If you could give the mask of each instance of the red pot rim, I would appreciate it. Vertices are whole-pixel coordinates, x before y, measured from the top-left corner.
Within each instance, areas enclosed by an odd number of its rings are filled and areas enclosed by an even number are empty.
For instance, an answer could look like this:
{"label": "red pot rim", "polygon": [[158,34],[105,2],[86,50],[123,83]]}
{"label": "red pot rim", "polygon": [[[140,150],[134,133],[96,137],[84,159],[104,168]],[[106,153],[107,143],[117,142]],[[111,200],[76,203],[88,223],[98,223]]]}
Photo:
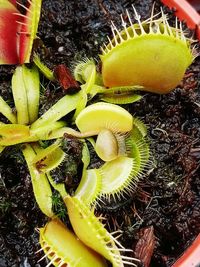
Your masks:
{"label": "red pot rim", "polygon": [[197,30],[196,31],[197,37],[200,41],[200,16],[196,10],[185,0],[161,0],[164,4],[170,8],[173,8],[175,11],[176,16],[182,21],[185,21],[188,27],[188,28]]}
{"label": "red pot rim", "polygon": [[173,267],[195,267],[199,266],[200,262],[200,233],[193,242],[191,246],[188,248],[186,250],[183,254],[172,266]]}

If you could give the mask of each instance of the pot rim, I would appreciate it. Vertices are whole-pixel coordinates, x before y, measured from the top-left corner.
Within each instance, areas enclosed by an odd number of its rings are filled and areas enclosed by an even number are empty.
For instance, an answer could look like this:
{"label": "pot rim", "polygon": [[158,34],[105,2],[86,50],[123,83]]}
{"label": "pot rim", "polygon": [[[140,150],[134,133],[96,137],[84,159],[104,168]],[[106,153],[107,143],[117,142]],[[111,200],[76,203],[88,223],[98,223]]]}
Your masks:
{"label": "pot rim", "polygon": [[172,266],[173,267],[190,267],[194,266],[194,267],[200,264],[200,234],[198,234],[198,235],[191,245],[190,245],[182,255]]}
{"label": "pot rim", "polygon": [[181,21],[185,21],[188,27],[188,28],[196,30],[196,34],[198,39],[200,40],[200,16],[198,13],[192,6],[188,1],[184,0],[161,0],[161,2],[170,8],[175,10],[175,14]]}

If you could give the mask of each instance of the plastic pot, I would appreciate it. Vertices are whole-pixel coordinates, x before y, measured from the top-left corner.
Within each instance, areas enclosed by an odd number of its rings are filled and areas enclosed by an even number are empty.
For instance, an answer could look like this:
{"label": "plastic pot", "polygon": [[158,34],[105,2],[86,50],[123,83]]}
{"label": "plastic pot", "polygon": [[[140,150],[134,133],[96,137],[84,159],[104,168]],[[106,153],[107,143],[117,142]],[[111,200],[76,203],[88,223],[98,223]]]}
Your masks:
{"label": "plastic pot", "polygon": [[[187,0],[189,1],[183,0],[161,0],[164,4],[175,11],[175,15],[182,21],[186,22],[188,28],[196,30],[196,34],[198,39],[200,40],[200,0]],[[200,266],[200,234],[199,234],[192,244],[186,250],[183,254],[172,266],[173,267],[196,267]]]}
{"label": "plastic pot", "polygon": [[183,254],[172,266],[173,267],[198,267],[200,264],[200,234],[199,234],[192,244]]}
{"label": "plastic pot", "polygon": [[182,21],[186,22],[188,28],[196,30],[196,34],[198,39],[200,40],[200,14],[199,15],[198,11],[200,12],[200,0],[187,0],[189,1],[183,0],[161,0],[165,5],[174,10],[177,17]]}

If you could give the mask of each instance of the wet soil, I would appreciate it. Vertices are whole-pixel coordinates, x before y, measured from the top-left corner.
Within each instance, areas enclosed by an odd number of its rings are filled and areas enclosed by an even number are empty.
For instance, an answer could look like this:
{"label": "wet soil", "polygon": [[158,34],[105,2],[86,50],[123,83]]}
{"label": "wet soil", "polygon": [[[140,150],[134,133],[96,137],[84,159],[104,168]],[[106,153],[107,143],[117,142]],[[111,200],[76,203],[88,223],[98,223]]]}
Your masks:
{"label": "wet soil", "polygon": [[[149,261],[151,267],[169,267],[199,233],[200,229],[200,103],[200,61],[198,57],[187,72],[183,80],[176,90],[166,95],[157,95],[144,92],[142,100],[126,107],[131,113],[140,118],[148,125],[151,145],[153,165],[150,171],[139,183],[138,187],[131,197],[117,203],[112,203],[108,206],[102,206],[100,212],[108,219],[108,227],[110,231],[120,229],[124,232],[120,240],[126,247],[135,249],[135,256],[143,258],[142,251],[143,249],[148,259],[144,260],[146,267]],[[85,1],[43,0],[41,20],[38,35],[42,39],[45,48],[40,48],[40,53],[49,67],[53,68],[58,64],[65,63],[69,68],[76,62],[84,57],[94,57],[98,60],[99,47],[106,39],[106,35],[110,35],[110,19],[120,26],[120,14],[127,8],[131,10],[131,4],[134,4],[143,19],[150,17],[153,0],[123,0],[119,1],[115,0],[90,0]],[[37,263],[42,254],[34,254],[38,248],[38,235],[35,228],[43,226],[46,220],[35,203],[29,174],[19,149],[16,147],[7,149],[0,157],[0,267],[42,267],[46,265],[45,260]],[[42,82],[44,90],[41,102],[41,110],[47,110],[60,96],[59,85],[47,82],[43,77]],[[14,67],[6,66],[0,66],[0,94],[13,106],[10,83]],[[171,23],[174,19],[173,13],[165,8],[163,9],[168,12]],[[154,7],[159,10],[161,3],[157,0]],[[73,189],[74,185],[71,180],[68,184]],[[1,115],[0,120],[6,121]],[[94,164],[98,165],[95,159]]]}

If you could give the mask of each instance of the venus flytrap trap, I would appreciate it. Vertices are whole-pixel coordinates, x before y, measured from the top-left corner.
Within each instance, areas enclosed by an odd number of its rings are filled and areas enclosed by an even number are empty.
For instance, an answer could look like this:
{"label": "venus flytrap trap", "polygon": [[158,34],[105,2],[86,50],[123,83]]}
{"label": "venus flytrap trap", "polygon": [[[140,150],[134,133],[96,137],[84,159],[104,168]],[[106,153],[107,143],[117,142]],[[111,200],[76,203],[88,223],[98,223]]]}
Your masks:
{"label": "venus flytrap trap", "polygon": [[79,185],[76,191],[75,192],[75,196],[80,199],[87,205],[95,205],[99,198],[100,193],[102,189],[102,177],[98,169],[88,169],[90,170],[85,170],[85,172],[83,172],[81,180]]}
{"label": "venus flytrap trap", "polygon": [[19,33],[20,37],[19,46],[19,63],[21,64],[25,63],[29,63],[30,61],[31,54],[34,40],[36,38],[38,27],[40,17],[42,0],[28,0],[28,7],[18,2],[16,3],[20,6],[26,11],[26,15],[22,15],[19,17],[23,17],[23,21],[18,21],[19,25],[21,25],[21,28]]}
{"label": "venus flytrap trap", "polygon": [[[29,63],[31,55],[33,43],[37,33],[38,25],[40,17],[41,7],[41,0],[27,0],[28,6],[23,5],[18,2],[12,4],[9,0],[2,0],[0,4],[0,14],[1,12],[0,21],[0,36],[1,40],[0,45],[0,64],[18,64]],[[16,6],[20,6],[25,11],[25,15],[20,13],[16,7]]]}
{"label": "venus flytrap trap", "polygon": [[120,93],[119,91],[113,94],[111,93],[107,94],[105,93],[99,98],[102,100],[106,102],[121,105],[126,104],[130,104],[140,100],[143,97],[139,95],[132,92],[129,92],[128,90],[123,93]]}
{"label": "venus flytrap trap", "polygon": [[82,111],[76,119],[76,124],[79,129],[82,133],[86,132],[95,131],[98,133],[103,129],[108,129],[114,132],[127,132],[131,130],[132,128],[133,122],[133,118],[129,112],[119,106],[111,104],[100,102],[95,104],[94,104],[87,107]]}
{"label": "venus flytrap trap", "polygon": [[138,24],[133,24],[129,13],[127,10],[127,15],[129,28],[121,15],[123,31],[119,31],[113,22],[111,27],[113,35],[113,39],[108,38],[110,42],[101,49],[103,53],[100,57],[102,62],[102,75],[104,85],[108,87],[123,86],[132,86],[136,85],[143,86],[143,90],[158,93],[168,93],[178,85],[182,79],[187,67],[191,64],[195,57],[195,53],[190,49],[191,40],[186,38],[182,28],[182,24],[178,25],[177,19],[175,28],[169,26],[167,17],[161,9],[161,17],[155,20],[153,12],[149,21],[141,22],[139,15],[133,6],[134,13]]}
{"label": "venus flytrap trap", "polygon": [[[186,37],[182,28],[182,24],[178,22],[176,17],[175,27],[170,26],[167,18],[162,9],[160,13],[155,15],[153,10],[150,18],[142,23],[140,17],[133,5],[134,16],[138,23],[133,24],[131,17],[127,9],[126,14],[127,19],[126,22],[121,14],[122,28],[121,32],[112,21],[111,26],[113,37],[108,37],[108,44],[102,47],[102,53],[100,56],[102,67],[101,73],[97,73],[98,78],[89,93],[93,96],[97,94],[104,101],[116,104],[121,104],[132,103],[142,98],[134,92],[140,90],[149,91],[155,93],[168,93],[176,87],[182,79],[187,68],[193,61],[197,54],[195,47],[191,48],[191,44],[195,41]],[[91,64],[92,60],[85,60],[77,65],[74,72],[75,77],[84,84],[88,75],[87,69]]]}
{"label": "venus flytrap trap", "polygon": [[99,255],[90,249],[69,230],[68,230],[64,224],[57,219],[55,219],[47,223],[45,227],[40,229],[40,242],[41,246],[45,253],[45,257],[48,257],[50,260],[46,267],[52,265],[59,267],[69,266],[70,267],[87,267],[91,266],[102,267],[106,267],[107,265],[104,259]]}
{"label": "venus flytrap trap", "polygon": [[86,205],[91,206],[95,206],[97,200],[101,191],[102,187],[102,179],[100,173],[98,169],[87,169],[90,162],[90,153],[87,145],[85,141],[83,146],[82,153],[82,158],[83,166],[82,177],[80,182],[75,192],[75,196],[81,199]]}
{"label": "venus flytrap trap", "polygon": [[[143,174],[143,171],[150,168],[152,164],[150,160],[151,156],[150,153],[149,142],[147,139],[146,134],[143,134],[146,132],[144,126],[142,130],[141,127],[141,122],[135,119],[135,123],[136,127],[134,127],[125,140],[126,146],[127,156],[135,159],[138,172],[139,175]],[[137,127],[140,123],[140,131],[138,127]]]}
{"label": "venus flytrap trap", "polygon": [[81,180],[75,192],[75,195],[80,198],[87,204],[90,205],[95,201],[99,193],[101,185],[101,178],[98,174],[98,170],[97,169],[97,173],[95,169],[87,169],[90,163],[90,152],[86,143],[87,142],[83,142],[82,154],[82,158],[81,159],[83,164],[82,175]]}
{"label": "venus flytrap trap", "polygon": [[37,154],[33,159],[31,163],[38,171],[38,172],[43,173],[41,172],[45,173],[48,172],[57,167],[61,164],[65,157],[65,153],[64,152],[60,147],[60,140],[57,140],[56,142],[49,146],[45,149],[38,153]]}
{"label": "venus flytrap trap", "polygon": [[14,64],[18,63],[18,54],[17,49],[18,35],[16,34],[19,30],[19,24],[16,22],[18,18],[17,14],[19,14],[19,12],[15,6],[7,0],[2,0],[0,3],[0,40],[1,38],[0,47],[0,64]]}
{"label": "venus flytrap trap", "polygon": [[115,200],[116,201],[126,194],[129,194],[136,188],[138,179],[138,171],[137,169],[138,167],[134,158],[124,157],[126,156],[120,156],[114,160],[106,163],[99,169],[102,179],[102,184],[101,197],[110,200],[111,195]]}
{"label": "venus flytrap trap", "polygon": [[67,208],[71,224],[76,234],[81,241],[89,247],[97,252],[111,262],[113,267],[121,267],[125,264],[132,266],[138,266],[133,262],[137,262],[137,259],[130,257],[122,255],[119,253],[129,251],[122,246],[113,235],[108,232],[100,221],[94,214],[84,202],[79,198],[75,196],[73,197],[68,196],[64,198]]}

